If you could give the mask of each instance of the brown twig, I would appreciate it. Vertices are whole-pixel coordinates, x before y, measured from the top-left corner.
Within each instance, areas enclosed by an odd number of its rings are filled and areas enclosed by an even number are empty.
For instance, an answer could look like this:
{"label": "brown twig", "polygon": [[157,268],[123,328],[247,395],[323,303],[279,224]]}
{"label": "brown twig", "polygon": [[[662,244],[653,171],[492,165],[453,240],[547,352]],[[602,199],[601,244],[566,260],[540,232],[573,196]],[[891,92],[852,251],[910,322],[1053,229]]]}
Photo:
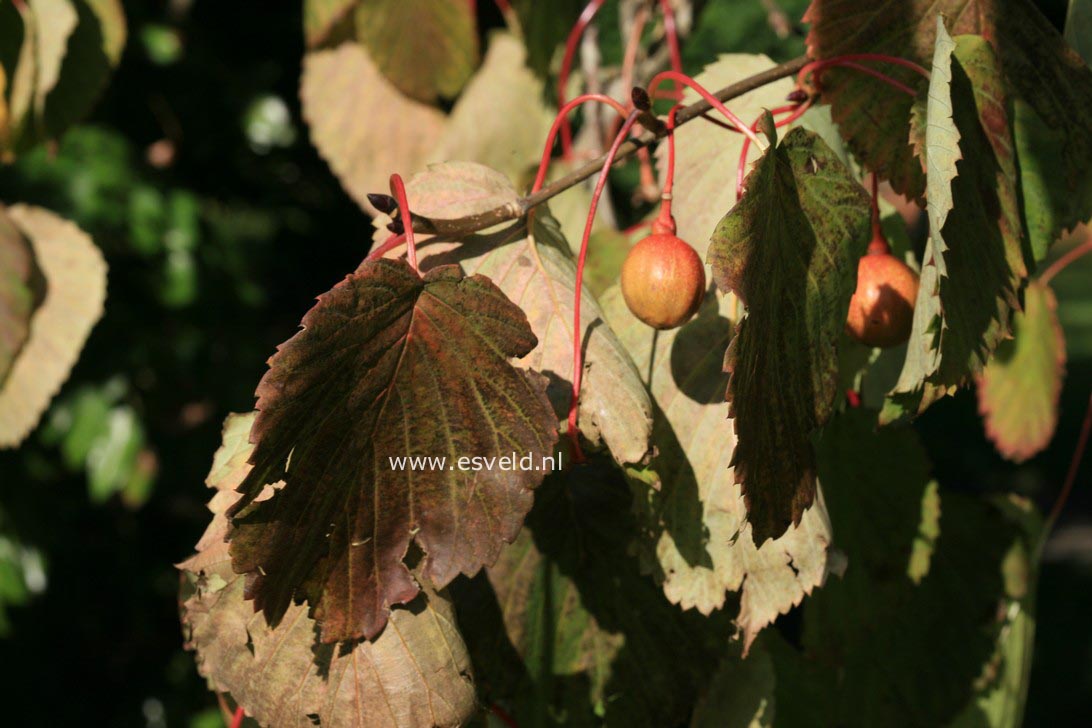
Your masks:
{"label": "brown twig", "polygon": [[[455,236],[465,235],[521,217],[534,207],[541,204],[599,172],[607,156],[603,155],[561,177],[537,192],[500,207],[476,215],[450,220],[417,221],[414,225],[414,232]],[[809,60],[803,56],[771,68],[723,88],[713,93],[718,100],[724,102],[783,78],[795,75]],[[665,128],[656,133],[647,132],[622,144],[616,158],[615,164],[667,134]],[[676,127],[681,126],[707,113],[713,106],[703,99],[680,109],[676,117]]]}

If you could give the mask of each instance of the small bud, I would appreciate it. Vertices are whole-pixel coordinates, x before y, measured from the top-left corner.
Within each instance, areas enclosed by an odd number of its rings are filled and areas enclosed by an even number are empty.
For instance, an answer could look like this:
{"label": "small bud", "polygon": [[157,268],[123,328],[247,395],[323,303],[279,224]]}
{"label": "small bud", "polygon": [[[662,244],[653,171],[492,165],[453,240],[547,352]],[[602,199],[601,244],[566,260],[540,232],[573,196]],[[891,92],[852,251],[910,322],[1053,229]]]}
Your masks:
{"label": "small bud", "polygon": [[631,99],[634,107],[639,110],[647,112],[651,110],[652,107],[650,98],[646,90],[638,86],[634,86],[631,92]]}
{"label": "small bud", "polygon": [[384,214],[391,214],[397,207],[397,202],[394,197],[386,194],[378,193],[368,193],[367,197],[369,201],[375,209]]}
{"label": "small bud", "polygon": [[807,100],[808,96],[807,92],[798,88],[789,93],[787,97],[787,100],[793,103],[801,103]]}
{"label": "small bud", "polygon": [[391,232],[397,235],[405,233],[405,228],[401,219],[402,218],[396,218],[387,225],[387,229]]}

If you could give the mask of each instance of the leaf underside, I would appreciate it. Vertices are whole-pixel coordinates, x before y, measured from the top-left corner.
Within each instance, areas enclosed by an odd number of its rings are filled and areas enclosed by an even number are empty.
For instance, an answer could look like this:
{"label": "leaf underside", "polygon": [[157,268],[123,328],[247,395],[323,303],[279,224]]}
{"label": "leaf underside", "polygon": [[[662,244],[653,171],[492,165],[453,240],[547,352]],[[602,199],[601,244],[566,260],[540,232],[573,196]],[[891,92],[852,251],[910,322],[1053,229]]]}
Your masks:
{"label": "leaf underside", "polygon": [[[325,642],[376,636],[384,628],[390,606],[412,601],[419,589],[404,561],[412,541],[421,549],[420,572],[439,589],[460,573],[471,574],[495,559],[503,544],[514,539],[532,502],[531,491],[549,469],[557,432],[542,376],[510,366],[509,358],[525,356],[537,343],[523,313],[483,276],[464,277],[456,266],[438,267],[421,278],[404,261],[372,260],[323,296],[303,320],[303,330],[280,346],[258,388],[258,416],[252,432],[254,469],[238,489],[243,495],[228,513],[233,519],[232,554],[235,570],[253,574],[248,595],[275,626],[296,597],[307,597],[321,622]],[[459,456],[508,456],[532,455],[535,470],[460,470],[453,466]],[[387,458],[401,456],[447,456],[449,467],[435,470],[400,468]],[[286,482],[270,500],[256,501],[266,484],[279,480]]]}
{"label": "leaf underside", "polygon": [[45,292],[45,282],[30,242],[8,216],[5,208],[0,205],[0,387],[4,384],[17,356],[29,337],[32,315],[38,307]]}
{"label": "leaf underside", "polygon": [[812,435],[832,414],[837,387],[837,348],[856,281],[857,261],[864,252],[869,238],[869,197],[837,155],[816,134],[795,128],[780,145],[771,147],[746,180],[747,193],[716,227],[708,257],[718,287],[735,292],[748,306],[726,355],[724,368],[731,373],[727,391],[738,439],[732,463],[745,498],[755,544],[780,536],[792,524],[799,524],[804,511],[815,498],[816,480]]}

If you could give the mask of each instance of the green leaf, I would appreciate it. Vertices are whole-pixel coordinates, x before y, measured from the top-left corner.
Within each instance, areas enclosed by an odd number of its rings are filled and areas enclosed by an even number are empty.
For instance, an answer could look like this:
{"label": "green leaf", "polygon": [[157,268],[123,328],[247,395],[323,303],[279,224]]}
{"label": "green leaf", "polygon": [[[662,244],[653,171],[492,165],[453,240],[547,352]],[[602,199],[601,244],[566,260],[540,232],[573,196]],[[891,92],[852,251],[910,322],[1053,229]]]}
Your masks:
{"label": "green leaf", "polygon": [[[376,637],[384,628],[390,606],[410,602],[420,590],[403,561],[412,542],[422,549],[421,574],[439,589],[461,573],[472,574],[495,559],[503,543],[514,539],[532,502],[531,490],[542,480],[557,437],[556,420],[545,394],[546,378],[511,366],[508,358],[525,356],[537,343],[524,314],[484,276],[464,277],[456,266],[438,266],[421,278],[404,261],[370,260],[325,295],[303,319],[301,332],[280,346],[258,388],[258,415],[252,432],[254,469],[238,490],[244,494],[231,510],[234,569],[253,574],[249,592],[272,626],[280,623],[296,594],[305,594],[322,624],[323,642]],[[494,457],[531,455],[536,470],[505,470],[503,464],[477,473],[455,467],[457,457]],[[452,461],[434,468],[399,467],[388,458],[400,456],[443,456]],[[267,483],[283,479],[286,483],[270,500],[255,502]]]}
{"label": "green leaf", "polygon": [[775,693],[776,677],[773,660],[760,643],[743,660],[733,654],[725,658],[713,676],[708,691],[696,705],[689,728],[773,728],[776,704]]}
{"label": "green leaf", "polygon": [[[303,117],[308,124],[312,141],[351,197],[366,210],[372,210],[366,194],[387,191],[390,173],[397,172],[406,175],[420,169],[432,153],[441,136],[446,116],[437,109],[406,97],[381,74],[363,47],[356,43],[346,42],[334,48],[310,52],[304,57],[300,93]],[[406,134],[405,129],[413,129],[414,133]]]}
{"label": "green leaf", "polygon": [[514,0],[512,4],[516,12],[527,49],[527,64],[538,75],[544,77],[548,75],[555,55],[559,55],[562,46],[585,4],[582,0],[553,0],[549,3],[537,2],[533,0]]}
{"label": "green leaf", "polygon": [[452,606],[446,595],[427,586],[408,608],[393,608],[387,628],[376,640],[325,646],[317,641],[318,623],[308,615],[307,605],[292,605],[277,628],[268,627],[245,597],[245,576],[234,573],[225,538],[231,529],[224,512],[235,496],[233,488],[246,477],[250,467],[246,462],[253,447],[247,441],[254,415],[231,415],[225,423],[223,438],[207,482],[217,490],[209,505],[214,517],[197,547],[197,554],[178,566],[185,574],[182,615],[187,647],[196,651],[199,669],[215,691],[229,692],[251,717],[265,725],[309,727],[317,724],[357,727],[385,725],[433,727],[462,725],[477,709],[468,656],[455,624]]}
{"label": "green leaf", "polygon": [[[535,214],[534,234],[529,236],[524,222],[504,226],[494,232],[453,239],[444,236],[420,239],[419,263],[424,271],[434,266],[456,262],[468,273],[488,276],[525,314],[540,343],[520,364],[546,374],[552,380],[548,392],[558,417],[565,420],[570,405],[573,347],[573,309],[575,285],[575,262],[556,222],[542,209]],[[579,409],[580,433],[594,444],[604,443],[618,463],[640,462],[648,450],[651,427],[651,404],[632,360],[607,323],[595,298],[586,286],[582,296],[582,339],[584,347],[584,368]],[[457,162],[431,166],[427,172],[415,176],[406,185],[411,209],[433,221],[440,228],[444,220],[471,216],[517,201],[518,195],[508,180],[500,173],[475,163]],[[389,218],[380,215],[375,222],[381,231]]]}
{"label": "green leaf", "polygon": [[1085,193],[1067,188],[1066,180],[1056,172],[1064,167],[1062,144],[1055,130],[1049,128],[1031,106],[1017,98],[1013,105],[1013,130],[1019,179],[1019,192],[1029,246],[1035,263],[1042,263],[1050,248],[1070,225],[1075,211],[1082,208],[1081,197],[1092,195],[1092,184]]}
{"label": "green leaf", "polygon": [[357,6],[355,13],[357,38],[368,50],[382,74],[405,94],[420,101],[431,103],[441,98],[455,98],[472,75],[478,62],[478,37],[472,5],[464,0],[370,0]]}
{"label": "green leaf", "polygon": [[[707,122],[699,121],[680,127],[676,132],[676,159],[672,207],[677,224],[677,234],[693,246],[700,256],[704,259],[710,237],[726,210],[736,205],[736,172],[744,137],[738,134],[725,133],[725,129]],[[762,55],[726,54],[705,68],[695,79],[707,89],[722,88],[773,67],[773,61]],[[763,114],[765,109],[782,105],[793,86],[791,79],[783,79],[754,90],[732,100],[730,109],[748,123]],[[665,143],[658,146],[657,155],[661,176],[666,172],[667,147]],[[683,102],[691,103],[699,99],[697,93],[688,89]],[[760,152],[752,145],[751,158],[756,159]]]}
{"label": "green leaf", "polygon": [[16,358],[29,337],[31,317],[40,305],[45,293],[45,282],[30,242],[26,238],[9,218],[4,207],[0,206],[0,387],[4,384]]}
{"label": "green leaf", "polygon": [[1045,448],[1053,437],[1058,417],[1058,404],[1065,368],[1065,339],[1057,317],[1057,302],[1050,287],[1036,282],[1026,288],[1024,311],[1016,314],[1014,321],[1014,338],[1002,343],[978,380],[979,411],[984,416],[986,432],[1002,455],[1016,462],[1023,462]]}
{"label": "green leaf", "polygon": [[837,391],[838,347],[856,280],[857,263],[869,239],[869,197],[838,157],[816,134],[796,128],[779,144],[770,148],[746,180],[746,194],[716,227],[708,256],[718,288],[734,291],[748,307],[725,357],[725,368],[731,373],[727,393],[738,439],[732,464],[744,495],[756,545],[781,535],[792,524],[797,524],[815,496],[816,480],[811,434],[831,416]]}
{"label": "green leaf", "polygon": [[1087,0],[1069,0],[1067,15],[1065,25],[1065,38],[1071,47],[1079,53],[1088,64],[1092,64],[1092,3]]}
{"label": "green leaf", "polygon": [[[990,39],[1004,80],[999,98],[1024,99],[1042,118],[1048,128],[1055,130],[1063,151],[1061,175],[1070,190],[1085,190],[1079,207],[1065,211],[1062,230],[1092,216],[1092,171],[1086,161],[1092,158],[1092,117],[1073,110],[1092,108],[1092,71],[1068,45],[1031,0],[813,0],[804,20],[813,23],[808,38],[809,56],[826,59],[840,54],[879,53],[928,64],[934,50],[937,14],[948,18],[950,35],[974,34]],[[925,187],[920,167],[905,142],[912,99],[876,79],[851,69],[832,69],[823,74],[823,92],[854,153],[871,169],[877,169],[899,191],[919,198]],[[885,63],[880,71],[919,88],[925,83],[915,72]]]}
{"label": "green leaf", "polygon": [[[1012,312],[1019,308],[1018,291],[1027,273],[1023,243],[1023,227],[1017,197],[1013,141],[1004,104],[1003,88],[991,46],[979,36],[960,36],[953,47],[941,40],[930,86],[929,119],[915,118],[915,133],[925,138],[923,148],[929,170],[930,230],[906,361],[894,390],[894,399],[908,411],[921,411],[939,397],[952,393],[981,370],[995,348],[1009,334]],[[951,77],[942,72],[950,62]]]}
{"label": "green leaf", "polygon": [[740,491],[731,468],[735,439],[732,422],[725,419],[724,394],[727,378],[722,366],[724,352],[731,338],[740,305],[734,296],[710,293],[696,318],[677,330],[655,331],[635,318],[616,287],[603,299],[609,320],[644,374],[657,409],[652,439],[655,455],[646,467],[627,469],[642,527],[636,546],[663,587],[668,599],[686,609],[695,609],[706,615],[725,606],[727,592],[739,592],[737,622],[742,631],[743,649],[748,650],[759,631],[796,605],[825,580],[836,559],[830,552],[832,533],[821,497],[804,513],[800,525],[757,548],[752,540]]}
{"label": "green leaf", "polygon": [[106,266],[100,253],[88,236],[73,224],[44,209],[16,204],[7,210],[9,220],[29,239],[44,282],[45,296],[31,317],[29,336],[0,387],[0,448],[15,446],[34,428],[51,399],[66,379],[93,326],[102,315],[106,289]]}
{"label": "green leaf", "polygon": [[923,449],[910,428],[874,428],[875,413],[858,409],[831,420],[818,444],[820,473],[835,534],[849,561],[843,579],[833,579],[804,602],[802,650],[776,651],[778,720],[790,725],[806,717],[805,724],[911,726],[948,724],[975,695],[976,682],[993,655],[996,640],[1005,622],[997,610],[1015,580],[1008,574],[1006,555],[1019,537],[1011,523],[989,504],[966,495],[944,492],[940,498],[939,529],[932,546],[928,572],[921,575],[919,543],[931,530],[937,506]]}
{"label": "green leaf", "polygon": [[723,619],[706,619],[695,613],[680,613],[639,570],[635,559],[626,552],[637,527],[629,511],[630,497],[615,468],[595,462],[552,477],[540,488],[526,529],[487,573],[455,591],[459,622],[487,700],[509,705],[520,726],[625,726],[657,728],[683,723],[716,666],[731,630]]}
{"label": "green leaf", "polygon": [[470,81],[456,103],[436,149],[430,158],[435,161],[471,160],[493,168],[511,178],[519,178],[536,165],[554,117],[542,101],[543,84],[524,64],[524,46],[511,34],[499,32],[491,35],[489,47],[481,68]]}

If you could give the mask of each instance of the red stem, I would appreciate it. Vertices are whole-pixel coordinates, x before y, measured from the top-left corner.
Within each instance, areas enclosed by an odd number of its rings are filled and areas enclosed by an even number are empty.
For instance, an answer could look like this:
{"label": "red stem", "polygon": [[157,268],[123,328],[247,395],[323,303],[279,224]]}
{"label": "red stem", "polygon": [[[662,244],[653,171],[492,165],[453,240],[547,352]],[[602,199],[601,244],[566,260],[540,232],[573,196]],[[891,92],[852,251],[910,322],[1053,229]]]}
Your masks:
{"label": "red stem", "polygon": [[396,173],[390,176],[390,185],[391,193],[398,202],[399,213],[404,229],[405,240],[407,247],[407,260],[413,270],[419,272],[418,267],[414,234],[412,227],[412,220],[405,188],[402,178]]}
{"label": "red stem", "polygon": [[501,13],[503,17],[507,18],[512,11],[512,8],[508,0],[494,0],[496,6]]}
{"label": "red stem", "polygon": [[574,302],[573,343],[573,368],[572,393],[568,421],[568,433],[573,446],[575,462],[583,462],[585,458],[579,443],[579,432],[577,428],[577,420],[582,374],[582,329],[580,324],[583,274],[586,260],[589,241],[599,200],[607,183],[609,172],[619,149],[637,120],[638,112],[634,111],[629,114],[613,141],[604,161],[593,194],[586,221],[577,263]]}
{"label": "red stem", "polygon": [[531,190],[531,194],[538,192],[544,185],[551,157],[553,146],[559,130],[564,134],[564,127],[569,113],[579,105],[593,101],[606,104],[610,106],[624,117],[627,112],[625,107],[618,101],[608,96],[601,94],[585,94],[563,104],[556,116],[547,137],[537,174]]}
{"label": "red stem", "polygon": [[[677,73],[682,74],[683,70],[676,22],[670,0],[660,0],[660,4],[664,17],[664,24],[665,34],[668,46],[672,70]],[[675,100],[681,100],[683,94],[681,85],[676,81],[674,93]]]}
{"label": "red stem", "polygon": [[673,182],[676,156],[674,131],[676,122],[676,115],[681,106],[675,105],[670,109],[667,119],[667,129],[668,155],[661,196],[661,208],[658,218],[652,225],[652,233],[666,233],[674,235],[676,231],[676,224],[672,214]]}
{"label": "red stem", "polygon": [[235,711],[229,728],[240,728],[243,722],[245,716],[245,712],[242,706],[238,706]]}
{"label": "red stem", "polygon": [[718,99],[700,84],[685,74],[674,71],[664,71],[657,74],[649,83],[648,90],[650,97],[654,95],[658,85],[667,80],[672,80],[690,87],[699,94],[734,125],[750,138],[757,146],[762,146],[757,134],[732,112]]}
{"label": "red stem", "polygon": [[[576,51],[584,32],[593,19],[605,0],[591,0],[584,9],[568,35],[558,78],[558,108],[565,108],[568,81]],[[562,122],[561,129],[561,143],[563,159],[571,159],[572,153],[572,138],[571,127],[566,117]]]}
{"label": "red stem", "polygon": [[1049,514],[1044,531],[1044,538],[1060,514],[1071,492],[1077,476],[1082,459],[1092,433],[1092,396],[1090,396],[1088,408],[1087,408],[1076,447],[1072,456],[1071,460],[1063,486]]}
{"label": "red stem", "polygon": [[880,54],[849,54],[811,62],[804,66],[797,75],[797,85],[802,88],[805,80],[810,72],[816,75],[816,85],[820,87],[821,75],[822,71],[831,67],[840,67],[853,69],[876,78],[913,97],[917,95],[913,88],[874,69],[862,65],[856,61],[875,61],[889,63],[909,68],[929,80],[929,72],[919,65],[906,59]]}
{"label": "red stem", "polygon": [[406,238],[405,234],[392,235],[389,238],[380,245],[370,251],[366,258],[368,260],[373,260],[381,257],[391,250],[403,244]]}
{"label": "red stem", "polygon": [[[775,128],[780,128],[792,123],[802,116],[810,107],[814,99],[810,97],[802,104],[787,105],[775,108],[770,113],[775,116],[782,113],[793,112],[788,116],[775,123]],[[748,137],[743,140],[737,171],[737,200],[742,197],[745,176],[747,156],[752,138]],[[756,130],[761,117],[750,126],[752,131]]]}
{"label": "red stem", "polygon": [[1039,278],[1039,282],[1045,285],[1049,283],[1054,277],[1065,269],[1068,265],[1092,251],[1092,238],[1082,244],[1077,246],[1059,258],[1044,271]]}
{"label": "red stem", "polygon": [[490,712],[503,722],[509,728],[519,728],[518,723],[514,717],[494,702],[490,707]]}

